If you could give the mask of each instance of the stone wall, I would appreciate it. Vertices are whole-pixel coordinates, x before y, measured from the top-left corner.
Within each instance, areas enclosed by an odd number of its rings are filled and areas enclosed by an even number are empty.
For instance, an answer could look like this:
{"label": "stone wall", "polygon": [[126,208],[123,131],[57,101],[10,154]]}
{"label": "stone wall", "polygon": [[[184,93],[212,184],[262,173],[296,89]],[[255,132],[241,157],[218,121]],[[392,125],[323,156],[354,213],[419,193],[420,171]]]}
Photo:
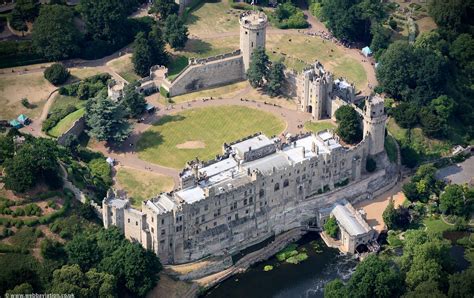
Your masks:
{"label": "stone wall", "polygon": [[168,91],[170,96],[175,96],[203,89],[224,85],[245,79],[243,60],[239,51],[229,54],[212,57],[206,59],[192,60],[186,69],[185,69],[172,81],[165,79],[162,85]]}
{"label": "stone wall", "polygon": [[58,137],[57,142],[61,145],[65,145],[65,141],[66,141],[68,136],[73,135],[77,137],[84,131],[85,127],[85,116],[83,116],[74,122],[74,123],[67,131],[60,136]]}

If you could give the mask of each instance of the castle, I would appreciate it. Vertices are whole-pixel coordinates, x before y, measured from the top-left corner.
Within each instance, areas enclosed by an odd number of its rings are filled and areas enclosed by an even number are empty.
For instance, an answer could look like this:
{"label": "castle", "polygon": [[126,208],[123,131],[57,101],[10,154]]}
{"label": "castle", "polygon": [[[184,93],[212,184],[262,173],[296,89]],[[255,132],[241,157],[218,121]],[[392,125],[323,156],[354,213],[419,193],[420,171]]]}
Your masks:
{"label": "castle", "polygon": [[[307,225],[322,225],[319,211],[343,199],[365,198],[369,189],[377,190],[395,176],[386,172],[388,168],[384,149],[385,119],[383,99],[376,97],[366,99],[366,106],[363,112],[364,139],[353,147],[343,146],[332,132],[324,131],[317,134],[307,133],[286,139],[272,138],[259,134],[223,146],[223,154],[212,161],[204,162],[197,160],[190,162],[180,175],[180,188],[170,193],[164,193],[142,203],[141,211],[131,208],[127,198],[109,192],[103,203],[103,219],[105,227],[118,226],[128,239],[139,242],[146,248],[155,252],[165,264],[185,263],[210,255],[231,254],[290,229]],[[368,156],[375,158],[381,166],[377,174],[365,174],[365,166]]]}

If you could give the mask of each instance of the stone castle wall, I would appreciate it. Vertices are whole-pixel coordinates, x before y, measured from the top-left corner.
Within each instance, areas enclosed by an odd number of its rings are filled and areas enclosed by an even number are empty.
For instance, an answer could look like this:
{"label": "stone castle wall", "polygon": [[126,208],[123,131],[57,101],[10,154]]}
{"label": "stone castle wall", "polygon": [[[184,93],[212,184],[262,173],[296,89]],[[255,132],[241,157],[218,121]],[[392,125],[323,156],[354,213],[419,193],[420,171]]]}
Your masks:
{"label": "stone castle wall", "polygon": [[58,137],[57,141],[59,144],[64,146],[68,136],[72,135],[78,137],[84,131],[85,127],[85,116],[83,116],[74,122],[74,123],[67,131],[60,136]]}
{"label": "stone castle wall", "polygon": [[244,66],[242,57],[239,50],[233,53],[204,59],[194,60],[173,80],[164,79],[162,86],[169,92],[169,96],[175,96],[207,88],[219,86],[243,80],[245,79]]}

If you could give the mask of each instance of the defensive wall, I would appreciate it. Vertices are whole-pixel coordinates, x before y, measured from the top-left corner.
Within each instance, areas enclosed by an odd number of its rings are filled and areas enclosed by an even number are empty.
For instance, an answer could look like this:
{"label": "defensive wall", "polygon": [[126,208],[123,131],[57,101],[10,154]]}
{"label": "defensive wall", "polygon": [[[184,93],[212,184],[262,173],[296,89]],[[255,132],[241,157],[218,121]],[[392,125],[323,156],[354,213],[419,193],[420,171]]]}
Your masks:
{"label": "defensive wall", "polygon": [[57,138],[57,141],[59,144],[64,146],[67,139],[70,135],[77,137],[84,131],[85,127],[85,116],[82,116],[74,122],[74,123],[67,131]]}
{"label": "defensive wall", "polygon": [[163,80],[162,87],[169,92],[169,96],[175,96],[203,89],[228,84],[239,81],[244,80],[245,76],[243,60],[240,50],[230,53],[211,57],[203,59],[191,59],[189,65],[178,74],[174,79],[170,80],[168,77]]}

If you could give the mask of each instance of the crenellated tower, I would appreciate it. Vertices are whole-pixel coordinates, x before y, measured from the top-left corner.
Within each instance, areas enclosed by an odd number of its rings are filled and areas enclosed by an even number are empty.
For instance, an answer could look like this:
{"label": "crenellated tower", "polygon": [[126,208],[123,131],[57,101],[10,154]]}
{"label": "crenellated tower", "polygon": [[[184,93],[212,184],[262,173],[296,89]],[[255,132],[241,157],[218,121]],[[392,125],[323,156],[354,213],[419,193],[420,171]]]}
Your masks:
{"label": "crenellated tower", "polygon": [[257,47],[265,48],[266,38],[266,28],[268,24],[268,20],[266,15],[262,12],[258,11],[248,11],[241,14],[240,17],[240,49],[243,55],[244,67],[245,72],[248,70],[253,52]]}
{"label": "crenellated tower", "polygon": [[367,98],[365,104],[364,119],[364,138],[368,137],[369,145],[369,155],[376,155],[384,151],[385,132],[385,128],[387,117],[384,110],[384,99],[381,97],[376,95],[376,96]]}

